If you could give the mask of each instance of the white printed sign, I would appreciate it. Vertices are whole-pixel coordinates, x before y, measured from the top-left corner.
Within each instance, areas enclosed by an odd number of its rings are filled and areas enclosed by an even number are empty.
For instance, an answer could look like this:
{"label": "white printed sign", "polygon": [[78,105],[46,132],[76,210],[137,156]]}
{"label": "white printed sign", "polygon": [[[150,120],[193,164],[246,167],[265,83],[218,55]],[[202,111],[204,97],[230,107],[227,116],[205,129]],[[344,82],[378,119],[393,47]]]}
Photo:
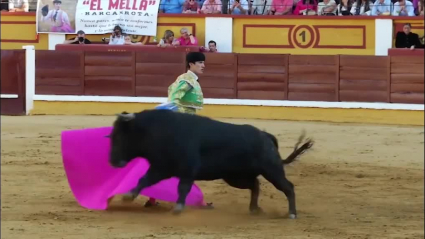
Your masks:
{"label": "white printed sign", "polygon": [[[76,5],[73,9],[69,6],[65,9],[59,9],[62,0],[55,0],[51,8],[47,7],[42,8],[44,4],[39,4],[44,0],[39,0],[37,12],[39,16],[37,20],[41,19],[45,23],[49,23],[53,26],[42,30],[38,28],[38,32],[61,33],[71,33],[70,30],[74,30],[75,34],[78,30],[82,30],[87,34],[103,34],[112,32],[114,27],[118,25],[122,28],[123,33],[134,35],[156,36],[158,12],[160,0],[74,0]],[[70,17],[63,19],[67,20],[66,24],[71,26],[67,28],[56,26],[61,25],[58,17],[54,18],[56,10],[67,12],[71,12]],[[75,14],[71,14],[74,9]]]}

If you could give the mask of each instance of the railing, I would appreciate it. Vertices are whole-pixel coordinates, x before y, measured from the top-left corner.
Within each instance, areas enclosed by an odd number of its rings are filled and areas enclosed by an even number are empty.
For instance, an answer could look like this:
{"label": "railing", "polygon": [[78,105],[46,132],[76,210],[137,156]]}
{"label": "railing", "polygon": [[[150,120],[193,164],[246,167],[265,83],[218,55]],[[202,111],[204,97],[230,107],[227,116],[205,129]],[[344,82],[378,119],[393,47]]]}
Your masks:
{"label": "railing", "polygon": [[[369,2],[368,10],[364,13],[359,11],[354,10],[355,8],[356,1],[350,1],[346,7],[345,5],[346,11],[340,11],[339,4],[335,4],[335,10],[330,12],[326,10],[322,11],[318,11],[318,7],[328,7],[331,5],[321,6],[319,5],[318,1],[314,0],[306,1],[301,0],[295,1],[293,5],[286,5],[278,4],[274,6],[278,7],[291,8],[289,12],[284,13],[284,15],[291,14],[300,15],[325,15],[348,16],[352,15],[367,16],[372,15],[377,16],[383,14],[372,14],[373,8],[377,7],[373,4],[378,0]],[[272,0],[269,0],[265,3],[258,4],[255,0],[246,0],[241,2],[242,8],[246,10],[246,15],[281,15],[272,7]],[[172,3],[160,3],[158,11],[161,13],[182,14],[185,4],[181,5],[176,5]],[[221,10],[221,14],[235,14],[229,11],[232,7],[230,0],[219,0],[220,4],[212,3],[207,3],[212,6],[219,5]],[[188,13],[190,14],[196,14],[201,13],[208,14],[210,13],[201,7],[209,0],[196,0],[197,9]],[[415,5],[411,7],[407,5],[407,8],[413,8],[414,16],[423,16],[423,7]],[[37,8],[37,0],[29,0],[29,12],[36,12]],[[389,16],[398,16],[398,13],[394,13],[394,3],[387,4],[385,3],[378,7],[390,6]],[[9,11],[10,6],[8,0],[2,0],[0,4],[2,11]],[[258,8],[265,10],[262,12],[255,11]],[[174,9],[169,12],[165,9]],[[304,10],[308,8],[310,12]],[[388,15],[386,13],[382,16]]]}

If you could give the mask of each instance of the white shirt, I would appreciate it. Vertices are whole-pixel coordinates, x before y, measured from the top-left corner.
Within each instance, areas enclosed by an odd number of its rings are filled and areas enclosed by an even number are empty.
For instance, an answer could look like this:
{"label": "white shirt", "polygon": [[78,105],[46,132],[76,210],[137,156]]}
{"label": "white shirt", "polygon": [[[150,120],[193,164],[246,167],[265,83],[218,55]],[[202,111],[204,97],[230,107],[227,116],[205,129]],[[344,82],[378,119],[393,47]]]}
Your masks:
{"label": "white shirt", "polygon": [[[364,5],[362,1],[362,7],[361,5],[359,15],[366,15],[370,16],[371,12],[371,10],[373,7],[373,3],[371,2],[369,2],[369,6],[370,10],[366,12],[365,11],[365,3]],[[357,2],[355,2],[352,6],[350,13],[354,15],[356,14]]]}
{"label": "white shirt", "polygon": [[[327,13],[332,13],[336,15],[337,8],[336,6],[336,2],[334,0],[330,0],[327,4],[323,2],[319,2],[318,5],[318,15],[323,15]],[[329,7],[334,6],[334,10],[331,12],[323,12],[325,8]]]}
{"label": "white shirt", "polygon": [[391,0],[385,0],[384,3],[380,3],[380,1],[378,0],[375,1],[373,8],[372,6],[372,11],[371,15],[374,16],[378,16],[378,11],[380,15],[381,14],[386,12],[391,13],[391,10],[392,4]]}
{"label": "white shirt", "polygon": [[9,0],[9,10],[12,9],[18,8],[22,8],[25,3],[26,5],[25,12],[28,12],[29,10],[29,5],[28,0]]}
{"label": "white shirt", "polygon": [[255,11],[257,12],[253,15],[266,15],[269,10],[270,10],[272,2],[272,0],[254,0],[252,6],[253,11],[257,10]]}
{"label": "white shirt", "polygon": [[405,10],[403,11],[401,11],[401,7],[398,1],[394,5],[393,16],[415,16],[414,9],[414,7],[411,1],[405,0]]}
{"label": "white shirt", "polygon": [[109,45],[124,45],[125,41],[123,34],[122,36],[121,34],[118,38],[117,36],[113,37],[112,38],[112,34],[109,40]]}
{"label": "white shirt", "polygon": [[[240,9],[236,7],[233,9],[231,14],[246,15],[248,14],[248,7],[249,9],[248,1],[246,0],[240,0],[240,4],[241,6],[246,12],[247,13],[243,14]],[[232,9],[232,7],[236,0],[230,0],[230,9]]]}
{"label": "white shirt", "polygon": [[348,11],[348,8],[340,3],[340,4],[337,5],[337,9],[335,9],[339,12],[338,13],[339,16],[343,16],[342,13],[342,11]]}

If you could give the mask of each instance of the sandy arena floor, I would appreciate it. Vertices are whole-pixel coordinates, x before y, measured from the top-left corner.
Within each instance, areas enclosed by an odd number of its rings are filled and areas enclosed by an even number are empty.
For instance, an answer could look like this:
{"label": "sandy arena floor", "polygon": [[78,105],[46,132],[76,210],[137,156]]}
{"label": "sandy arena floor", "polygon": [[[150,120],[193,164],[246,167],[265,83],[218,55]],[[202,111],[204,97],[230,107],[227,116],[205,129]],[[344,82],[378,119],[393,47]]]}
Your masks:
{"label": "sandy arena floor", "polygon": [[119,198],[113,201],[114,209],[109,211],[89,211],[77,204],[70,190],[64,173],[60,151],[60,131],[67,129],[106,126],[110,126],[115,117],[87,116],[35,116],[31,117],[1,117],[1,234],[3,239],[58,239],[62,238],[95,239],[177,238],[202,239],[241,238],[245,239],[310,238],[342,239],[347,238],[424,238],[424,127],[407,127],[249,120],[226,120],[235,123],[250,123],[273,133],[279,138],[282,156],[289,154],[303,127],[307,130],[308,136],[314,138],[316,143],[313,150],[303,155],[297,163],[287,167],[288,178],[296,185],[298,220],[287,219],[287,201],[285,196],[263,179],[260,205],[265,211],[264,215],[252,216],[248,213],[249,191],[234,189],[219,181],[198,183],[203,190],[207,201],[212,201],[216,208],[212,210],[187,209],[182,215],[175,217],[171,213],[172,204],[161,202],[161,207],[148,209],[142,208],[145,198],[139,198],[135,204],[128,206],[120,205]]}

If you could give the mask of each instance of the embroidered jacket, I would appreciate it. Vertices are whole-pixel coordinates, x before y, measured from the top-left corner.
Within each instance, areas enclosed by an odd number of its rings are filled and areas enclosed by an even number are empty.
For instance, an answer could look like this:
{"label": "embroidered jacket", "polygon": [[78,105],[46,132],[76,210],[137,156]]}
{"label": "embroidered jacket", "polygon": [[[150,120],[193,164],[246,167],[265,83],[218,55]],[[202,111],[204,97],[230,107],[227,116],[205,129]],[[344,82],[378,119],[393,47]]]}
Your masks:
{"label": "embroidered jacket", "polygon": [[169,86],[168,91],[168,102],[172,102],[178,106],[178,111],[186,113],[196,113],[196,110],[203,109],[203,95],[201,87],[198,81],[198,78],[193,72],[189,71],[183,74],[178,77],[174,83]]}

